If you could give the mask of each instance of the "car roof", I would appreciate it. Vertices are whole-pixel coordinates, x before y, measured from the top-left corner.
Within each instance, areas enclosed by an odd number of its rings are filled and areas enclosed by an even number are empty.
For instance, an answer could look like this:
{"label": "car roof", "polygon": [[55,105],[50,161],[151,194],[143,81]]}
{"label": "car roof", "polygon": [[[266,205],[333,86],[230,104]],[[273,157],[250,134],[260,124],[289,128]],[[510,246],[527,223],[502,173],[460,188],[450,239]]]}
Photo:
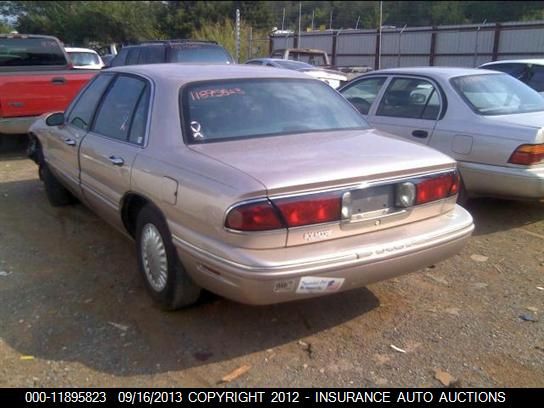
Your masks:
{"label": "car roof", "polygon": [[471,75],[494,74],[498,73],[495,71],[475,68],[453,67],[409,67],[405,68],[393,68],[377,70],[364,74],[366,76],[381,74],[396,74],[419,75],[423,75],[439,77],[446,79],[459,76]]}
{"label": "car roof", "polygon": [[544,65],[544,59],[514,59],[510,60],[502,60],[490,62],[480,65],[480,67],[506,63],[516,63],[529,64]]}
{"label": "car roof", "polygon": [[85,52],[90,53],[97,54],[97,52],[93,50],[88,48],[70,47],[65,47],[65,50],[68,52]]}
{"label": "car roof", "polygon": [[248,64],[198,64],[176,63],[162,63],[160,64],[130,65],[109,68],[104,72],[120,72],[131,73],[148,77],[158,83],[172,83],[181,84],[198,81],[229,79],[262,78],[293,78],[308,79],[307,75],[291,70],[273,70],[268,67],[259,66]]}

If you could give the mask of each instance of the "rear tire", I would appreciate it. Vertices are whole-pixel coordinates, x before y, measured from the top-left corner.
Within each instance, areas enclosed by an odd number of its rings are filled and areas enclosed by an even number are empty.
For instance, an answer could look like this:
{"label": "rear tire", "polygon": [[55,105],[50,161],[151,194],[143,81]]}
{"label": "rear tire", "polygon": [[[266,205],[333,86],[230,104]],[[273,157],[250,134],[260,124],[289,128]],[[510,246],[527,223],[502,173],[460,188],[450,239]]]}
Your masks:
{"label": "rear tire", "polygon": [[143,276],[146,287],[154,300],[165,310],[173,310],[189,306],[195,303],[200,296],[201,288],[195,284],[185,270],[178,257],[171,239],[171,235],[164,219],[156,208],[148,204],[138,213],[136,229],[136,246],[139,269]]}
{"label": "rear tire", "polygon": [[42,163],[39,168],[39,172],[40,178],[44,183],[46,195],[51,205],[55,207],[64,206],[72,204],[76,202],[76,200],[72,193],[63,186],[53,174],[45,163]]}

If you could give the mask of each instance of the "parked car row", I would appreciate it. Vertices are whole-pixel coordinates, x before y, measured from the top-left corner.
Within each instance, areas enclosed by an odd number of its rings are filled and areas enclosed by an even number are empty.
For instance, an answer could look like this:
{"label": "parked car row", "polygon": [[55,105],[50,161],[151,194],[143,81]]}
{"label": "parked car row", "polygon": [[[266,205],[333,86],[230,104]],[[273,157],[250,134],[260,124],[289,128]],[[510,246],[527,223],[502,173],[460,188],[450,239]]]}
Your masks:
{"label": "parked car row", "polygon": [[[165,308],[174,309],[195,303],[203,288],[237,301],[253,304],[277,303],[340,292],[419,269],[457,253],[469,239],[474,227],[471,215],[457,203],[474,194],[537,199],[544,198],[544,130],[540,119],[544,110],[544,99],[528,86],[506,74],[479,69],[449,68],[416,68],[373,71],[352,80],[335,91],[329,77],[295,66],[282,70],[268,66],[287,64],[273,59],[234,64],[231,56],[217,43],[171,40],[123,47],[108,70],[97,71],[67,107],[44,114],[30,126],[30,157],[36,162],[50,203],[56,206],[81,201],[136,243],[138,266],[151,296]],[[173,64],[164,62],[196,62],[200,64]]]}

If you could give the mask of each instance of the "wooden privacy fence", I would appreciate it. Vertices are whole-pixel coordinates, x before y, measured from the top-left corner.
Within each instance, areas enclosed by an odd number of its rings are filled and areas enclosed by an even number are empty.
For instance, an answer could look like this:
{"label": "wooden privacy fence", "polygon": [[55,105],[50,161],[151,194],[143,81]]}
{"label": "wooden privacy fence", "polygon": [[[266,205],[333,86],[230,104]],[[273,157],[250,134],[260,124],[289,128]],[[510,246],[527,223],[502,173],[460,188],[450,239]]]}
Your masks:
{"label": "wooden privacy fence", "polygon": [[381,30],[356,30],[352,29],[305,32],[299,34],[271,35],[269,39],[269,51],[285,48],[315,48],[327,51],[334,65],[367,65],[376,69],[381,68],[416,66],[453,66],[474,67],[489,61],[525,58],[544,58],[544,21],[426,27],[385,28]]}

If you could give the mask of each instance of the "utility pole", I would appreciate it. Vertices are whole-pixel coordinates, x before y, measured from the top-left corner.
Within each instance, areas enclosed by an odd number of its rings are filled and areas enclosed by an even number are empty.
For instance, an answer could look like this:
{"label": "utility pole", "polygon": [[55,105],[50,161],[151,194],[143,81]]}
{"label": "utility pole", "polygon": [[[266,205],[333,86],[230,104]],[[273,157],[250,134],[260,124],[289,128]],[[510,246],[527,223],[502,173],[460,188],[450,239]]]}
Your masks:
{"label": "utility pole", "polygon": [[400,67],[401,55],[401,40],[403,31],[406,29],[407,25],[406,23],[402,29],[401,29],[399,33],[398,48],[398,67]]}
{"label": "utility pole", "polygon": [[381,61],[382,41],[382,1],[380,1],[379,4],[379,43],[378,62],[378,69],[382,68],[381,67]]}
{"label": "utility pole", "polygon": [[236,9],[236,26],[235,30],[236,40],[236,62],[239,63],[240,61],[240,9]]}
{"label": "utility pole", "polygon": [[312,10],[312,17],[311,26],[311,30],[314,31],[314,22],[315,10],[316,9]]}
{"label": "utility pole", "polygon": [[358,16],[358,18],[356,22],[355,29],[358,29],[358,25],[360,20],[360,16]]}
{"label": "utility pole", "polygon": [[333,12],[331,9],[330,14],[329,29],[332,30],[332,24]]}
{"label": "utility pole", "polygon": [[285,15],[285,8],[283,8],[283,12],[282,21],[281,30],[284,31],[284,27]]}
{"label": "utility pole", "polygon": [[300,1],[299,3],[299,8],[298,25],[298,48],[301,48],[301,7],[302,5]]}

